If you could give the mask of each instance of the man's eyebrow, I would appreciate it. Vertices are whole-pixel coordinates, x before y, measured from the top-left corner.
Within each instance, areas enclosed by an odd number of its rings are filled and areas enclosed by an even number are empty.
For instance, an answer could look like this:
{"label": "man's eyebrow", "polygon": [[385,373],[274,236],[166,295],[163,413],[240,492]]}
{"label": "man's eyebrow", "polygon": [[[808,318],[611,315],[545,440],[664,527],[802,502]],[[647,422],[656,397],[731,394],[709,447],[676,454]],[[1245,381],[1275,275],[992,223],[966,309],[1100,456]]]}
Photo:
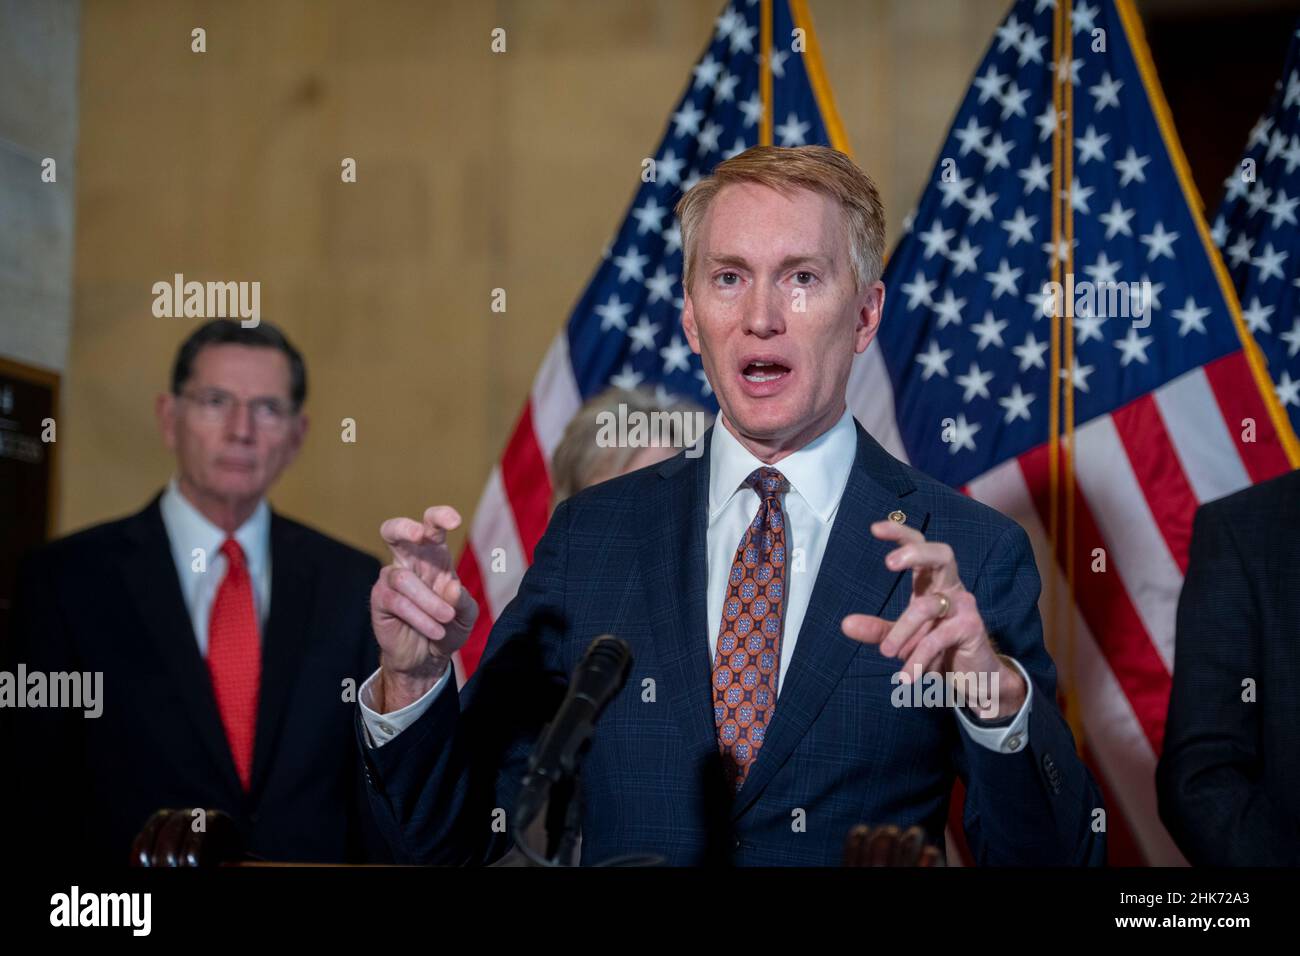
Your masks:
{"label": "man's eyebrow", "polygon": [[[833,261],[824,256],[813,254],[788,255],[779,263],[778,268],[784,270],[799,265],[809,264],[829,268]],[[706,254],[704,258],[705,262],[710,265],[724,265],[748,267],[748,262],[744,257],[730,254]]]}
{"label": "man's eyebrow", "polygon": [[[273,399],[279,401],[283,401],[292,404],[292,397],[273,393],[265,393],[263,394],[255,394],[243,400],[248,401],[255,401]],[[219,385],[199,385],[195,385],[196,390],[215,392],[220,392],[237,399],[241,397],[236,393],[226,388]]]}

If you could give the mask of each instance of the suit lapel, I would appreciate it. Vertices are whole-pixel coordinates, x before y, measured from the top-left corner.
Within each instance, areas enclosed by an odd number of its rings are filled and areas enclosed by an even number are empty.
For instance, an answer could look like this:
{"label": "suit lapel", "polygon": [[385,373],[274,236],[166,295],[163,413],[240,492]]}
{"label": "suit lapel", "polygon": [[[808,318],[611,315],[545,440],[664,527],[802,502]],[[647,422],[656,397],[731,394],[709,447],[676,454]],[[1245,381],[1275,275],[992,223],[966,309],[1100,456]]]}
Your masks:
{"label": "suit lapel", "polygon": [[732,808],[734,817],[739,817],[754,801],[783,765],[818,716],[855,652],[878,653],[841,634],[840,621],[849,613],[880,614],[904,573],[890,573],[882,562],[894,545],[878,540],[869,532],[870,525],[898,510],[906,511],[906,524],[924,530],[929,515],[904,509],[902,500],[915,489],[902,466],[855,422],[858,439],[854,463],[827,543],[788,672],[783,681],[766,741]]}
{"label": "suit lapel", "polygon": [[710,428],[702,438],[704,453],[694,460],[681,454],[661,465],[655,491],[639,503],[642,527],[657,530],[650,534],[643,574],[646,601],[659,658],[671,683],[670,706],[680,725],[691,756],[716,752],[707,640],[707,529]]}
{"label": "suit lapel", "polygon": [[258,713],[250,791],[257,794],[271,765],[286,707],[293,690],[305,650],[315,581],[315,569],[310,550],[301,544],[299,528],[273,511],[270,532],[271,572],[271,592],[269,612],[262,639],[262,662]]}
{"label": "suit lapel", "polygon": [[159,655],[180,690],[180,697],[205,749],[220,772],[224,784],[235,793],[240,792],[239,781],[218,712],[207,666],[199,651],[191,620],[185,605],[159,505],[159,495],[146,508],[132,519],[125,531],[129,543],[122,571],[126,589]]}

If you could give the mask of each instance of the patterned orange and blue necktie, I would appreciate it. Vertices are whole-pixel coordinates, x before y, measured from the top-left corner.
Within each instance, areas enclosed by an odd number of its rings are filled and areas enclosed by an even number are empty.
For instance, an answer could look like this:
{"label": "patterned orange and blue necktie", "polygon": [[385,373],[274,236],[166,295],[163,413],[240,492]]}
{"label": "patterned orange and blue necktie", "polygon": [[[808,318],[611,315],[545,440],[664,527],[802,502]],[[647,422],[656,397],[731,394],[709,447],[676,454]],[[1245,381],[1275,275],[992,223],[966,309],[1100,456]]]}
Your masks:
{"label": "patterned orange and blue necktie", "polygon": [[777,693],[785,593],[786,529],[780,495],[787,485],[783,475],[774,468],[762,467],[751,473],[745,482],[760,495],[759,507],[737,548],[729,576],[713,670],[714,714],[720,752],[728,781],[738,793],[759,754],[774,711]]}

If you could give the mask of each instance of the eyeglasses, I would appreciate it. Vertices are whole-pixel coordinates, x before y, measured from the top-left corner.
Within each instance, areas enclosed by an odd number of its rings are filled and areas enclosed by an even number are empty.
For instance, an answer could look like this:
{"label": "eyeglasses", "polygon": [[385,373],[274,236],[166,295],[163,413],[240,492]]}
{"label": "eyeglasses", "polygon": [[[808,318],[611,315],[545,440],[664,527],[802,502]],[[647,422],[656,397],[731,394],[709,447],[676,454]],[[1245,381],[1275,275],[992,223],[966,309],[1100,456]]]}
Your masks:
{"label": "eyeglasses", "polygon": [[287,426],[295,411],[291,406],[276,398],[255,398],[245,402],[234,395],[221,389],[210,388],[178,393],[178,397],[185,399],[193,404],[200,420],[212,424],[226,423],[231,412],[244,405],[250,408],[255,426],[269,432],[282,430]]}

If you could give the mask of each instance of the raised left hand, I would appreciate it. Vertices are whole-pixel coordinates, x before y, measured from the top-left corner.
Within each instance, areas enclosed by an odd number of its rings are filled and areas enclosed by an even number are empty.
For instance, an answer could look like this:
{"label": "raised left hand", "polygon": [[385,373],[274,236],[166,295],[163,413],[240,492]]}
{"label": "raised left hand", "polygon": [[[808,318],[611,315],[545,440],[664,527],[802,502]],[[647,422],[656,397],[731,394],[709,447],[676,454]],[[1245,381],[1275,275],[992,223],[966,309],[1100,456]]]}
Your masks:
{"label": "raised left hand", "polygon": [[953,548],[942,542],[927,541],[920,531],[889,519],[872,523],[871,534],[882,540],[897,542],[898,546],[885,557],[886,567],[895,572],[912,570],[912,594],[908,606],[896,622],[870,615],[851,614],[842,619],[842,633],[853,639],[878,646],[882,654],[904,661],[899,679],[908,684],[929,671],[945,674],[986,674],[997,683],[998,712],[977,712],[981,719],[994,719],[1016,713],[1022,705],[1027,692],[1020,672],[999,656],[986,629],[973,595],[966,590],[959,576]]}

